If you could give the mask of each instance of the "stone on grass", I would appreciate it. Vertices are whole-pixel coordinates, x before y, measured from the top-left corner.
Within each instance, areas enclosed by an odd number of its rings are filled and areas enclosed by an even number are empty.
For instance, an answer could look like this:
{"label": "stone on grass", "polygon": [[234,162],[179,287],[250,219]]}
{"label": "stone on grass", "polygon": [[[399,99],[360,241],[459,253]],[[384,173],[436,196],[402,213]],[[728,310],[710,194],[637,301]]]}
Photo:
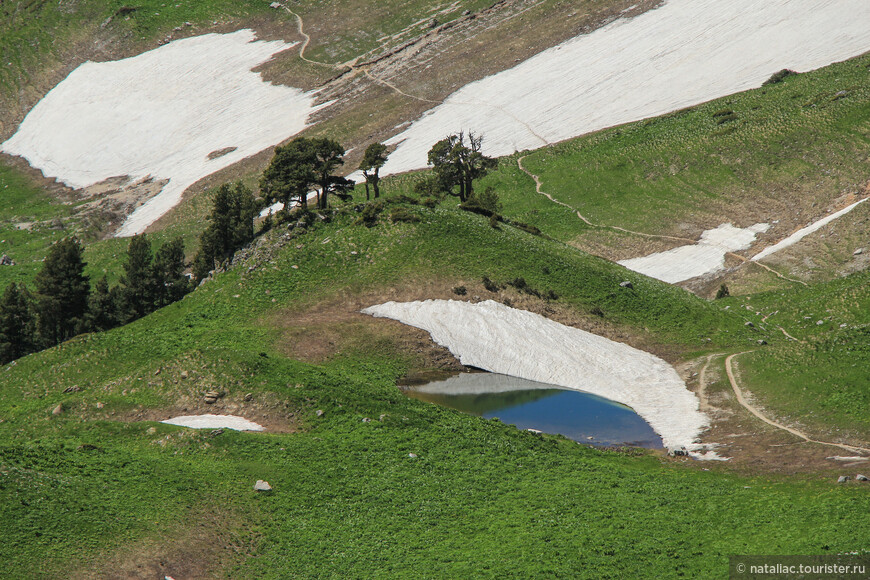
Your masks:
{"label": "stone on grass", "polygon": [[855,479],[858,481],[870,481],[870,478],[862,474],[858,474]]}
{"label": "stone on grass", "polygon": [[54,407],[51,414],[56,416],[62,414],[64,410],[62,403]]}
{"label": "stone on grass", "polygon": [[844,483],[850,480],[850,477],[846,475],[845,475],[838,477],[837,483]]}
{"label": "stone on grass", "polygon": [[254,486],[254,490],[260,492],[271,491],[272,489],[269,483],[263,480],[257,480]]}
{"label": "stone on grass", "polygon": [[367,417],[364,417],[362,420],[363,423],[367,423],[371,422],[371,418]]}
{"label": "stone on grass", "polygon": [[418,457],[418,455],[414,453],[410,453],[409,452],[408,457],[413,459]]}
{"label": "stone on grass", "polygon": [[633,284],[629,281],[624,281],[619,283],[620,287],[631,289],[633,288]]}
{"label": "stone on grass", "polygon": [[324,411],[322,409],[318,409],[316,412],[316,416],[319,417],[323,416],[324,415]]}

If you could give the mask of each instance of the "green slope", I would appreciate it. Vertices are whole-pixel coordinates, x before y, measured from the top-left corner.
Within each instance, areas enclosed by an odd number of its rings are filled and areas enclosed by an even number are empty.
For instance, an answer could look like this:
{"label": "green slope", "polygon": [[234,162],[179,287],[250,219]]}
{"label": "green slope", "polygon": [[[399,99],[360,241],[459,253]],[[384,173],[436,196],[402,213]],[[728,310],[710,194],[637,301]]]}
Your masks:
{"label": "green slope", "polygon": [[[861,549],[868,533],[866,493],[807,481],[778,482],[662,465],[658,459],[591,450],[568,441],[546,438],[404,398],[393,383],[413,361],[394,342],[365,335],[319,365],[297,361],[276,351],[279,332],[269,322],[281,308],[311,306],[334,297],[434,278],[467,282],[485,274],[496,280],[524,275],[531,285],[553,289],[563,297],[557,303],[581,310],[599,304],[620,327],[694,349],[709,335],[715,347],[742,345],[748,338],[740,318],[680,290],[650,281],[556,243],[509,228],[493,231],[485,219],[454,210],[414,208],[420,224],[383,222],[372,229],[356,224],[352,211],[289,241],[277,230],[244,263],[210,281],[184,300],[130,325],[102,334],[86,335],[0,370],[0,516],[7,540],[0,549],[5,575],[50,576],[75,568],[113,565],[128,546],[158,546],[139,550],[142,563],[157,554],[161,537],[180,538],[205,521],[253,556],[216,559],[226,575],[242,577],[417,575],[452,576],[560,575],[584,577],[686,575],[692,577],[725,575],[728,554],[841,552]],[[213,387],[227,392],[227,399],[279,400],[294,415],[299,434],[195,433],[171,426],[113,420],[142,410],[165,408]],[[268,479],[275,491],[262,497],[250,490],[255,479]],[[625,277],[634,281],[634,293],[623,293],[617,283]],[[59,402],[66,410],[59,416],[50,413]],[[74,384],[83,390],[64,394]]]}

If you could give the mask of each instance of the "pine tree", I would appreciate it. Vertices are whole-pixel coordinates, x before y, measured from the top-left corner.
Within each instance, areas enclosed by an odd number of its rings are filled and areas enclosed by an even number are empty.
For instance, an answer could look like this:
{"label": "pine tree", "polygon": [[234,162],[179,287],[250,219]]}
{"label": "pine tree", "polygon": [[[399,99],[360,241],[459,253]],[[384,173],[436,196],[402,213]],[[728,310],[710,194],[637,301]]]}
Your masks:
{"label": "pine tree", "polygon": [[379,170],[386,163],[387,157],[387,146],[381,143],[376,142],[369,145],[366,150],[359,166],[359,170],[363,172],[365,179],[366,199],[370,200],[369,187],[370,183],[373,189],[374,198],[378,198],[380,193],[379,186]]}
{"label": "pine tree", "polygon": [[253,220],[257,213],[257,204],[250,189],[240,182],[233,186],[222,184],[215,195],[213,209],[209,219],[211,223],[202,234],[200,238],[200,249],[194,260],[194,279],[198,281],[206,277],[215,267],[215,262],[230,258],[236,250],[252,240],[254,235]]}
{"label": "pine tree", "polygon": [[179,300],[190,291],[190,283],[184,272],[185,267],[184,242],[180,236],[171,241],[163,244],[157,251],[152,264],[152,278],[156,281],[154,303],[154,308],[160,308]]}
{"label": "pine tree", "polygon": [[96,284],[90,297],[87,321],[88,331],[106,331],[119,325],[117,303],[119,299],[119,288],[117,287],[110,289],[106,276],[103,276]]}
{"label": "pine tree", "polygon": [[153,277],[151,243],[145,234],[141,234],[132,237],[127,250],[127,259],[124,265],[124,274],[121,279],[120,302],[118,306],[119,312],[119,322],[124,324],[140,318],[153,310],[156,296],[156,281]]}
{"label": "pine tree", "polygon": [[37,309],[41,342],[47,347],[53,346],[76,335],[85,324],[90,290],[89,279],[84,273],[85,264],[82,259],[83,248],[77,238],[65,238],[52,246],[42,268],[35,278],[37,294]]}
{"label": "pine tree", "polygon": [[5,364],[20,357],[37,350],[35,321],[32,302],[32,298],[24,285],[20,286],[14,283],[10,283],[0,301],[0,364]]}

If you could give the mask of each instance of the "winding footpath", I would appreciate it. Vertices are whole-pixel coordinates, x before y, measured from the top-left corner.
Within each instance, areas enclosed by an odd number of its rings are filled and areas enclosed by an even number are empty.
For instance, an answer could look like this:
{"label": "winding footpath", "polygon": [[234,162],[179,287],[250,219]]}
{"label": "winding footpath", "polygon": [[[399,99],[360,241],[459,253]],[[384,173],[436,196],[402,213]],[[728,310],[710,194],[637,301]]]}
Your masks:
{"label": "winding footpath", "polygon": [[[555,198],[550,194],[543,191],[540,178],[525,168],[522,162],[529,155],[525,155],[517,159],[518,168],[534,181],[537,193],[544,196],[552,202],[567,208],[576,213],[577,217],[589,226],[594,228],[611,230],[647,238],[684,242],[693,245],[698,245],[698,240],[688,238],[654,234],[635,231],[616,226],[593,223],[575,208]],[[743,265],[749,263],[757,265],[783,280],[808,286],[805,282],[788,277],[761,263],[730,251],[725,254],[741,261]]]}
{"label": "winding footpath", "polygon": [[[866,453],[870,454],[870,449],[858,446],[822,441],[813,439],[802,432],[772,420],[763,415],[759,410],[747,401],[742,390],[738,385],[732,363],[733,359],[738,356],[755,351],[745,351],[743,352],[730,355],[725,359],[725,368],[730,384],[738,402],[747,410],[763,422],[774,427],[785,431],[802,439],[806,442],[837,447],[855,453]],[[711,355],[708,359],[708,365],[712,358],[719,355]]]}

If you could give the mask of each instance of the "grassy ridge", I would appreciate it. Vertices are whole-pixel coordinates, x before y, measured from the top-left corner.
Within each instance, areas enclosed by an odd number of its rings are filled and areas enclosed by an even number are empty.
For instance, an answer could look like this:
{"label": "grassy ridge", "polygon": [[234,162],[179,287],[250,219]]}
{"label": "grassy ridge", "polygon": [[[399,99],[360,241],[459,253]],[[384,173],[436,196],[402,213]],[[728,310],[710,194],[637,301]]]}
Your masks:
{"label": "grassy ridge", "polygon": [[[228,514],[223,527],[254,551],[253,559],[231,563],[238,577],[411,574],[472,575],[646,576],[683,574],[694,577],[724,574],[728,553],[836,553],[860,548],[868,533],[866,493],[807,482],[781,483],[661,466],[656,458],[633,458],[534,435],[404,398],[393,385],[408,363],[390,342],[345,351],[317,366],[277,354],[275,329],[263,323],[274,309],[316,303],[338,293],[363,291],[436,275],[446,278],[525,276],[530,284],[554,289],[580,310],[596,303],[625,324],[647,327],[652,335],[694,345],[701,335],[711,333],[717,346],[743,343],[743,320],[692,296],[552,242],[510,229],[492,230],[484,218],[451,210],[411,207],[423,220],[418,224],[353,225],[353,214],[319,226],[272,255],[264,248],[244,266],[222,274],[180,302],[132,324],[106,333],[83,336],[0,371],[0,478],[1,526],[17,539],[0,547],[5,574],[47,575],[80,563],[110,560],[113,548],[181,530],[215,505]],[[208,388],[223,389],[233,398],[250,391],[257,401],[274,395],[292,409],[305,432],[294,434],[225,433],[216,437],[168,426],[111,421],[140,409],[159,408]],[[255,479],[267,479],[275,488],[273,495],[257,496],[249,489]],[[635,294],[622,296],[617,281],[627,277],[635,283]],[[67,410],[58,417],[49,411],[60,402]],[[812,524],[813,535],[795,532]],[[63,394],[73,384],[84,390]],[[182,368],[191,378],[178,380]]]}

